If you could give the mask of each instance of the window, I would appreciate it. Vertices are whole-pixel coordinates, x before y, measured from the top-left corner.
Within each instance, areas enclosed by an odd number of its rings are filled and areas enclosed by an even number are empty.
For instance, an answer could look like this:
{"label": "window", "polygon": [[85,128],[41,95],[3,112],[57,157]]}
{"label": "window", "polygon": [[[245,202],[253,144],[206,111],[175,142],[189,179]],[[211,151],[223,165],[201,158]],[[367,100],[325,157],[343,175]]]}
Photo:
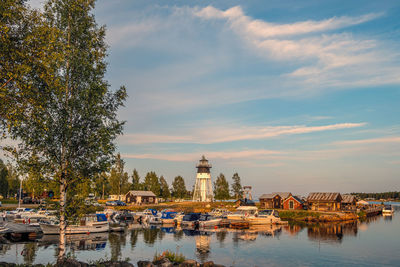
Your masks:
{"label": "window", "polygon": [[289,202],[289,209],[294,209],[294,202],[295,201],[291,200]]}

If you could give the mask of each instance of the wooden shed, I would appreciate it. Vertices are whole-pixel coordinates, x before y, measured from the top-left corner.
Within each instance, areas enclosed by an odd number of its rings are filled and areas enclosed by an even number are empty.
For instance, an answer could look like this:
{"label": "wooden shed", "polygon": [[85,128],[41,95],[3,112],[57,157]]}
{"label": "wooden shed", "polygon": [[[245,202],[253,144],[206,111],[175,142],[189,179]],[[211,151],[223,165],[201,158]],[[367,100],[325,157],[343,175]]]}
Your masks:
{"label": "wooden shed", "polygon": [[135,204],[154,204],[158,203],[158,201],[156,195],[151,191],[129,191],[126,195],[126,203]]}
{"label": "wooden shed", "polygon": [[337,211],[341,209],[341,205],[342,197],[340,193],[334,192],[313,192],[315,193],[310,193],[307,198],[307,201],[308,205],[311,210],[320,211]]}
{"label": "wooden shed", "polygon": [[357,204],[357,200],[355,196],[354,195],[346,194],[344,195],[342,195],[342,200],[341,205],[342,203],[342,209],[346,210],[350,210],[355,209]]}
{"label": "wooden shed", "polygon": [[299,198],[299,197],[290,195],[291,196],[284,200],[283,205],[283,209],[292,210],[302,210],[303,208],[304,201]]}
{"label": "wooden shed", "polygon": [[282,208],[282,199],[280,195],[278,194],[263,194],[259,199],[261,208],[271,209],[278,208]]}

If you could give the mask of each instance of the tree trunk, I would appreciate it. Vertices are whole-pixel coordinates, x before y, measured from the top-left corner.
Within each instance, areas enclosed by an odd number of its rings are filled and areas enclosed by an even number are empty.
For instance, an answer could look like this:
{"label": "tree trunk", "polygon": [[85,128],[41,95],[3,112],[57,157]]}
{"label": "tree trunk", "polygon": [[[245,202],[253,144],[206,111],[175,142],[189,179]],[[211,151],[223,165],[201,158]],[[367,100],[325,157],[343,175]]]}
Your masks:
{"label": "tree trunk", "polygon": [[65,235],[67,223],[65,214],[66,198],[67,194],[66,189],[66,178],[64,174],[65,173],[62,173],[60,181],[60,229],[59,244],[59,248],[58,261],[62,261],[65,256],[66,244],[66,235]]}

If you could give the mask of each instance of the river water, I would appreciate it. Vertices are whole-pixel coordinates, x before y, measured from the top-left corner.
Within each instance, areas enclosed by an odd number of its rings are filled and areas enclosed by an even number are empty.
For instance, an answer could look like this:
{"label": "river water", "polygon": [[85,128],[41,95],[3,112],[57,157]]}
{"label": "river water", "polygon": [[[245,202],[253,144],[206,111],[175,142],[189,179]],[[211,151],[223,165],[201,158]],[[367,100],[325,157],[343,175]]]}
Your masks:
{"label": "river water", "polygon": [[[200,262],[211,261],[228,266],[400,266],[400,205],[395,204],[396,212],[393,216],[376,216],[362,222],[336,223],[312,225],[291,224],[287,226],[269,226],[247,230],[215,229],[207,231],[200,231],[155,227],[146,227],[135,224],[127,226],[125,233],[110,233],[87,235],[73,235],[68,237],[68,253],[79,260],[87,262],[103,259],[128,259],[135,264],[140,260],[152,260],[156,252],[160,253],[166,250],[181,253],[187,258],[194,259]],[[30,264],[55,262],[57,250],[57,236],[45,236],[36,242],[4,244],[0,245],[0,261]]]}

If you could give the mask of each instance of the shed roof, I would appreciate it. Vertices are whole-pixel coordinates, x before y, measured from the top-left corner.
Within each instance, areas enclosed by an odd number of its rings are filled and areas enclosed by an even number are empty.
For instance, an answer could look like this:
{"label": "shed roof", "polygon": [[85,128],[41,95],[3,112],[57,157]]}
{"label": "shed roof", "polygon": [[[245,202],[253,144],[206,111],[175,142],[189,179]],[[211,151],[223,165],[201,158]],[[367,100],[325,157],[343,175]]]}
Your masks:
{"label": "shed roof", "polygon": [[356,201],[356,199],[354,195],[353,195],[345,194],[347,195],[342,195],[342,203],[352,203]]}
{"label": "shed roof", "polygon": [[314,193],[310,193],[307,198],[307,201],[341,201],[342,199],[340,193],[336,192],[312,192]]}
{"label": "shed roof", "polygon": [[285,199],[292,195],[291,192],[274,192],[271,194],[278,194],[281,198]]}
{"label": "shed roof", "polygon": [[264,194],[259,197],[259,199],[271,199],[275,197],[276,195],[280,195],[279,194],[273,193],[269,194]]}
{"label": "shed roof", "polygon": [[127,194],[127,195],[130,194],[134,196],[143,196],[156,197],[156,195],[151,191],[129,191]]}

